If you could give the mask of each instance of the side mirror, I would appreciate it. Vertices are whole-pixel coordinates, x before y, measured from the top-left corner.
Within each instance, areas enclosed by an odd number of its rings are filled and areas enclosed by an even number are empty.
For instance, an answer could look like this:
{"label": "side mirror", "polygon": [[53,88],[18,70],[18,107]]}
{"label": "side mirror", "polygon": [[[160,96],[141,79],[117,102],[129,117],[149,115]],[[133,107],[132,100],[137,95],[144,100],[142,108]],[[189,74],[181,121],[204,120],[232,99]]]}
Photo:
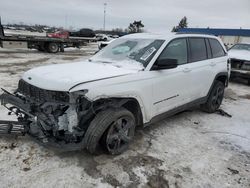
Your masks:
{"label": "side mirror", "polygon": [[168,69],[172,69],[177,67],[178,66],[178,62],[177,59],[161,59],[157,60],[154,66],[154,70]]}

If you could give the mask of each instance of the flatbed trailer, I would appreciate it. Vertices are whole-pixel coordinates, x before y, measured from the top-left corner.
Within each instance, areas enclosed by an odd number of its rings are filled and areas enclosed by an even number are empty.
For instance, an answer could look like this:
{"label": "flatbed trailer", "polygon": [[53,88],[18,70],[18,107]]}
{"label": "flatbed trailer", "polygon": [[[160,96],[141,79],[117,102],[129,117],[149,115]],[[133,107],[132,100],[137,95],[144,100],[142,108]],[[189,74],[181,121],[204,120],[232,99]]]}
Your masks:
{"label": "flatbed trailer", "polygon": [[20,35],[14,35],[16,34],[10,35],[5,35],[3,27],[0,19],[0,47],[5,48],[23,48],[36,49],[43,52],[55,53],[60,52],[58,51],[64,52],[64,48],[71,47],[75,47],[79,48],[82,46],[84,46],[91,41],[95,41],[97,39],[93,38],[78,37],[62,38],[52,38],[45,36],[40,36]]}

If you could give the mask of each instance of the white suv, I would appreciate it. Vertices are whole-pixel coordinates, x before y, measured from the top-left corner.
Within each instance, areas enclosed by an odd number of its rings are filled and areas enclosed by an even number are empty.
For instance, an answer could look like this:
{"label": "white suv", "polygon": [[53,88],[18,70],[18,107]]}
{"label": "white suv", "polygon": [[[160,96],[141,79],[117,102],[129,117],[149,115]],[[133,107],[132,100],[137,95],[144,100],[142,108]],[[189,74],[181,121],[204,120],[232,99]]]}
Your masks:
{"label": "white suv", "polygon": [[134,34],[117,39],[86,61],[82,62],[47,66],[35,68],[25,73],[19,83],[18,89],[13,95],[6,91],[1,95],[2,104],[18,116],[18,122],[2,122],[2,126],[8,126],[8,133],[18,130],[17,125],[22,133],[27,133],[46,144],[56,145],[67,150],[72,150],[85,148],[93,154],[100,146],[112,154],[118,154],[126,150],[133,137],[136,126],[145,125],[174,114],[195,105],[201,105],[202,109],[210,113],[218,109],[223,99],[224,89],[228,82],[230,68],[226,50],[221,41],[216,37],[207,35],[185,34],[156,35],[150,34]]}

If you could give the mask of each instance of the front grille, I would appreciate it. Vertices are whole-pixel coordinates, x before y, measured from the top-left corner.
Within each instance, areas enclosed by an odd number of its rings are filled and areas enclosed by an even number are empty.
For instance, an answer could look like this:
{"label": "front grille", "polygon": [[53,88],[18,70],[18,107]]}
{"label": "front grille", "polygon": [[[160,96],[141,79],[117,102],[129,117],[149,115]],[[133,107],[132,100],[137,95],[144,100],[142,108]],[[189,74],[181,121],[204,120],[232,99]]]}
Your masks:
{"label": "front grille", "polygon": [[231,59],[231,68],[240,69],[243,63],[241,60],[233,59]]}
{"label": "front grille", "polygon": [[39,88],[28,83],[21,79],[19,82],[17,91],[25,96],[32,98],[34,100],[41,102],[49,101],[51,102],[55,101],[60,102],[69,102],[69,96],[67,92],[55,91],[47,90]]}
{"label": "front grille", "polygon": [[246,70],[250,71],[250,61],[245,61],[241,68],[244,70]]}
{"label": "front grille", "polygon": [[248,61],[233,59],[231,59],[231,68],[243,70],[248,70],[249,72],[250,68],[250,62]]}

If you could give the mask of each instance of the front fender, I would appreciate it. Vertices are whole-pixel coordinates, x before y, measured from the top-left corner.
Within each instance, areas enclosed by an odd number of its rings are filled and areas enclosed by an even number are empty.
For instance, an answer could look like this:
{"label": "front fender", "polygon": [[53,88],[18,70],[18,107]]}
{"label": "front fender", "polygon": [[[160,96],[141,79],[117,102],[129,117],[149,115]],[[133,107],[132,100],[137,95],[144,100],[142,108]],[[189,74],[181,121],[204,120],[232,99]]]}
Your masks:
{"label": "front fender", "polygon": [[89,92],[85,96],[87,99],[93,102],[102,99],[107,99],[111,98],[122,99],[133,99],[137,101],[140,107],[142,115],[143,121],[144,123],[149,122],[150,118],[150,114],[149,110],[148,110],[143,102],[143,101],[140,96],[139,96],[135,94],[116,94],[108,95],[100,94],[100,95]]}

